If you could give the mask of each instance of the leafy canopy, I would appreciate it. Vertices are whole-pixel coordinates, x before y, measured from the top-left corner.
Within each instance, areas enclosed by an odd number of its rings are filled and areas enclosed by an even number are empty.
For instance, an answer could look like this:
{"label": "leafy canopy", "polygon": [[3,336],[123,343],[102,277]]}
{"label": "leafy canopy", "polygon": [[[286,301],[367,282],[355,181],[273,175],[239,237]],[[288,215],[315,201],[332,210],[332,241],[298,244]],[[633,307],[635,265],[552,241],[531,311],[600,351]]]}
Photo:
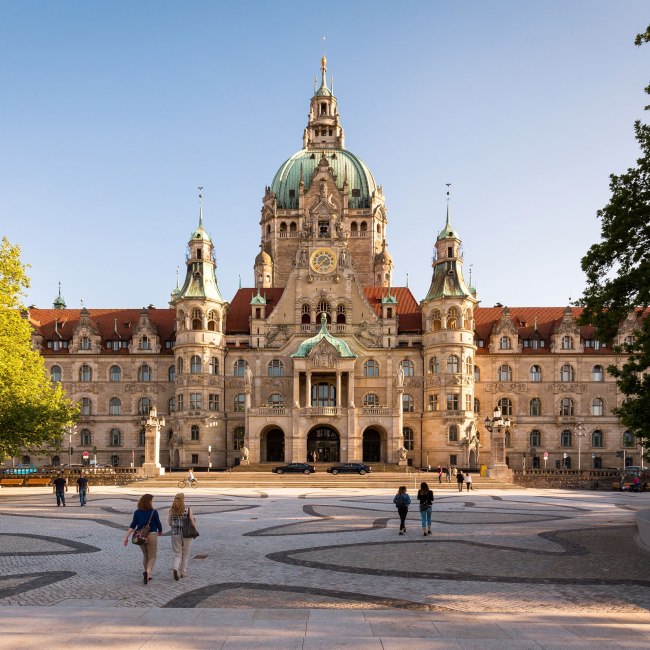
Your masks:
{"label": "leafy canopy", "polygon": [[0,460],[20,454],[24,450],[39,452],[48,447],[57,445],[65,428],[74,423],[78,416],[78,409],[66,398],[60,385],[53,385],[46,374],[43,357],[31,345],[31,327],[22,303],[23,289],[29,287],[29,279],[26,274],[26,267],[20,263],[20,248],[11,244],[4,236],[0,250]]}
{"label": "leafy canopy", "polygon": [[[634,124],[635,136],[642,152],[635,165],[622,174],[610,176],[611,197],[608,204],[596,213],[601,222],[601,241],[593,245],[582,259],[582,269],[586,273],[588,284],[580,303],[585,308],[580,322],[595,324],[600,340],[613,340],[622,322],[631,314],[636,315],[632,341],[618,347],[617,351],[626,355],[626,360],[620,366],[611,366],[607,369],[617,380],[617,385],[626,398],[625,402],[613,411],[627,428],[649,447],[650,440],[650,319],[647,311],[650,304],[650,126],[639,121]],[[641,45],[650,42],[650,25],[645,32],[636,36],[635,45]],[[644,90],[650,95],[650,85]]]}

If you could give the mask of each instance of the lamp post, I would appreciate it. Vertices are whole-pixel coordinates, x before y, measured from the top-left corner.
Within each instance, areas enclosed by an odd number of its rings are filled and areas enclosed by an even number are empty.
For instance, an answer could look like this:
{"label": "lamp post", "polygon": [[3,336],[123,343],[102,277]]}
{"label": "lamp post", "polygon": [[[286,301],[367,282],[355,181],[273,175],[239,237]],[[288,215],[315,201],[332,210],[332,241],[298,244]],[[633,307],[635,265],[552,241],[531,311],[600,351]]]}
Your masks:
{"label": "lamp post", "polygon": [[580,420],[574,427],[574,432],[578,440],[578,470],[581,471],[581,442],[582,438],[586,436],[587,429]]}
{"label": "lamp post", "polygon": [[72,438],[73,434],[76,434],[77,428],[76,424],[68,428],[69,442],[69,461],[68,465],[71,466],[72,464]]}
{"label": "lamp post", "polygon": [[211,445],[208,445],[208,466],[207,470],[209,474],[210,471],[211,465]]}
{"label": "lamp post", "polygon": [[492,445],[492,463],[490,469],[490,476],[500,478],[505,478],[510,477],[511,471],[508,467],[505,461],[505,435],[509,433],[512,426],[511,420],[508,416],[502,417],[501,407],[497,404],[494,409],[492,418],[486,417],[484,421],[484,425],[487,431],[491,433]]}

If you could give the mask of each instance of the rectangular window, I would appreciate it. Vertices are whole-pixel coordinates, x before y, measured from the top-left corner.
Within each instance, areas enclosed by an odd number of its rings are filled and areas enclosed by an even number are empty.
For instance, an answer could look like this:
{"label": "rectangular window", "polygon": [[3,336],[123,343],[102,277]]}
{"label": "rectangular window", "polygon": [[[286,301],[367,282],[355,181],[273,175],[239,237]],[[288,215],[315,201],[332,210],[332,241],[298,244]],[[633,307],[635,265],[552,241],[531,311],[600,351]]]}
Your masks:
{"label": "rectangular window", "polygon": [[438,400],[438,395],[436,394],[432,394],[428,396],[428,410],[431,411],[437,411],[439,407]]}
{"label": "rectangular window", "polygon": [[453,454],[449,456],[449,465],[452,466],[458,465],[457,464],[457,455]]}
{"label": "rectangular window", "polygon": [[352,196],[356,198],[359,198],[361,195],[361,190],[356,188],[352,190]]}
{"label": "rectangular window", "polygon": [[220,396],[217,394],[209,394],[209,410],[212,411],[219,411],[220,409]]}
{"label": "rectangular window", "polygon": [[199,461],[199,455],[197,454],[191,454],[191,461],[192,465],[198,465]]}
{"label": "rectangular window", "polygon": [[468,394],[468,395],[465,396],[465,410],[468,411],[472,411],[472,396]]}
{"label": "rectangular window", "polygon": [[190,393],[190,410],[198,410],[202,409],[202,393]]}
{"label": "rectangular window", "polygon": [[459,410],[459,394],[447,394],[446,398],[447,410],[450,411],[455,411]]}
{"label": "rectangular window", "polygon": [[184,410],[184,395],[180,394],[177,399],[177,410],[180,411]]}

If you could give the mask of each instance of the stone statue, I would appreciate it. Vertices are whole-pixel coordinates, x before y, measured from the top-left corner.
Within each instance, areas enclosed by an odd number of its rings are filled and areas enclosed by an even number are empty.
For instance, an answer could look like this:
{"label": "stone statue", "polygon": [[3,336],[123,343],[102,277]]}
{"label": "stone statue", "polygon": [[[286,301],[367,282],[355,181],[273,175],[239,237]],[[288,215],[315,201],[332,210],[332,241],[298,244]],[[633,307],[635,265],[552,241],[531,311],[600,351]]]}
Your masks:
{"label": "stone statue", "polygon": [[405,447],[401,447],[398,451],[399,455],[399,459],[404,462],[407,458],[407,455],[408,451]]}
{"label": "stone statue", "polygon": [[252,386],[252,372],[249,366],[246,366],[245,372],[244,373],[245,385],[248,387]]}
{"label": "stone statue", "polygon": [[397,386],[401,388],[404,384],[404,371],[401,365],[400,364],[397,374]]}
{"label": "stone statue", "polygon": [[249,459],[250,452],[248,448],[245,446],[241,448],[242,460],[248,461]]}

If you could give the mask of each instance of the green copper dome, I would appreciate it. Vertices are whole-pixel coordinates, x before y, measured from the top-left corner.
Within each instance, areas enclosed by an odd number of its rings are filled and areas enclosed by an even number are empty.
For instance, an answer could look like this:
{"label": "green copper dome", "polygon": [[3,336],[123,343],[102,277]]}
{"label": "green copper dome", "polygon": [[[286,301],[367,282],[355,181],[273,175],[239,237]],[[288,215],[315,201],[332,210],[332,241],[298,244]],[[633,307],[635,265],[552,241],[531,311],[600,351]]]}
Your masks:
{"label": "green copper dome", "polygon": [[317,335],[302,342],[297,351],[290,356],[293,358],[303,358],[308,357],[311,351],[320,341],[325,340],[334,347],[340,358],[357,358],[357,355],[352,352],[346,342],[330,334],[327,329],[327,320],[325,314],[321,314],[321,329]]}
{"label": "green copper dome", "polygon": [[[309,150],[303,149],[295,154],[282,165],[276,174],[271,185],[271,190],[275,193],[279,209],[290,209],[298,207],[299,188],[302,168],[302,175],[305,191],[309,189],[315,171],[323,154],[322,150]],[[344,181],[347,177],[350,209],[369,207],[371,195],[377,189],[373,176],[365,164],[353,154],[346,150],[340,149],[329,149],[324,152],[336,178],[337,187],[342,190]]]}

